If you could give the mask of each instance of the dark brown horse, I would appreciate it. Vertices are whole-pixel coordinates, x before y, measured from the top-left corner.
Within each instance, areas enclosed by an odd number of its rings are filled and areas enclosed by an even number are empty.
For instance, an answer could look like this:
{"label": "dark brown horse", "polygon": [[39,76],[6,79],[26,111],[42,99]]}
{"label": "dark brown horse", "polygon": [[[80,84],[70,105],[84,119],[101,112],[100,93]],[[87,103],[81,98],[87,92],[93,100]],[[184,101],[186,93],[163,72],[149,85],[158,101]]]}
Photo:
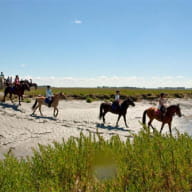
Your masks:
{"label": "dark brown horse", "polygon": [[165,124],[168,124],[169,128],[170,134],[172,134],[171,127],[172,119],[175,114],[179,116],[180,117],[181,117],[181,113],[180,106],[178,105],[172,105],[168,107],[166,112],[165,115],[162,115],[160,111],[157,109],[153,107],[146,109],[143,114],[143,124],[147,123],[146,122],[146,114],[149,118],[148,127],[152,127],[154,130],[154,127],[152,125],[152,121],[155,119],[161,122],[162,122],[161,129],[160,128],[160,133],[161,133]]}
{"label": "dark brown horse", "polygon": [[19,105],[21,105],[21,100],[23,97],[24,92],[25,90],[30,91],[30,88],[28,84],[26,83],[22,83],[16,87],[13,87],[9,86],[5,88],[4,93],[4,97],[2,101],[5,102],[5,97],[6,99],[7,94],[9,94],[9,97],[12,103],[14,103],[12,97],[13,94],[17,95],[19,98]]}
{"label": "dark brown horse", "polygon": [[29,80],[31,81],[25,80],[21,80],[20,83],[27,83],[31,89],[31,87],[34,87],[36,90],[37,88],[38,87],[36,83],[32,83],[32,79]]}
{"label": "dark brown horse", "polygon": [[116,126],[118,126],[118,122],[119,122],[121,116],[123,116],[126,128],[127,127],[128,127],[126,120],[126,116],[127,110],[129,106],[129,105],[134,106],[135,106],[135,105],[132,99],[130,98],[128,98],[124,100],[121,104],[118,109],[113,109],[112,104],[110,103],[101,103],[100,108],[100,113],[99,117],[100,119],[103,118],[103,123],[105,123],[105,116],[107,112],[109,112],[119,115],[116,123]]}

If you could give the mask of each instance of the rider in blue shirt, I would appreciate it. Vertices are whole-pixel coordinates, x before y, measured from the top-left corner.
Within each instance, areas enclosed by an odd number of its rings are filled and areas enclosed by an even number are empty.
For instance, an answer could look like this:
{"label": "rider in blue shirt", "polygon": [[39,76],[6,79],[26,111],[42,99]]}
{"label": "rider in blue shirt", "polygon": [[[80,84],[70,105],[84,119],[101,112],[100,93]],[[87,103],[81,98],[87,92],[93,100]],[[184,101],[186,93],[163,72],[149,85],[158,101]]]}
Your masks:
{"label": "rider in blue shirt", "polygon": [[46,91],[46,99],[48,102],[48,106],[51,107],[51,103],[53,102],[53,98],[54,94],[53,96],[52,91],[49,85],[48,84]]}

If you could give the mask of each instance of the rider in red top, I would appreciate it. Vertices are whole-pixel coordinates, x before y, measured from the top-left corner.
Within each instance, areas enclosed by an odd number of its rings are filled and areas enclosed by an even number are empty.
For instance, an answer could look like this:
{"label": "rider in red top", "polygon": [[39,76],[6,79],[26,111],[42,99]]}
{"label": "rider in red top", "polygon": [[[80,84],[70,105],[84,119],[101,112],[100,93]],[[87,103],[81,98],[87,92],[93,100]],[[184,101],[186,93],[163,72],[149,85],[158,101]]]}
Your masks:
{"label": "rider in red top", "polygon": [[16,75],[14,82],[15,87],[18,87],[20,84],[19,77],[20,76]]}

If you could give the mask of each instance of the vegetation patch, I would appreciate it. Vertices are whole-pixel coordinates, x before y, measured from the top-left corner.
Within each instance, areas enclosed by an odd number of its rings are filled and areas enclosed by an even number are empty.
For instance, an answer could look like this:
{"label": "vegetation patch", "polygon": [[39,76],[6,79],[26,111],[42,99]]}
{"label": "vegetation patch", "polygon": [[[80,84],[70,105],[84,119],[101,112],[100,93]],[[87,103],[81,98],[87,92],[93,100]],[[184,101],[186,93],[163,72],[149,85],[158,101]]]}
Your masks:
{"label": "vegetation patch", "polygon": [[[188,89],[149,89],[129,88],[118,88],[118,90],[120,90],[121,95],[121,99],[125,99],[127,97],[132,97],[135,101],[140,99],[153,100],[158,98],[161,92],[163,92],[167,94],[169,98],[192,98],[192,90]],[[54,94],[55,93],[63,92],[66,96],[68,98],[78,99],[83,100],[87,100],[88,97],[94,100],[113,100],[116,89],[117,88],[54,88],[53,86],[52,90]],[[25,95],[30,98],[35,97],[41,95],[45,96],[45,91],[46,87],[38,87],[38,89],[31,89],[31,91],[27,92],[26,90]]]}
{"label": "vegetation patch", "polygon": [[161,135],[158,133],[151,134],[143,129],[139,134],[127,139],[125,143],[117,136],[113,136],[110,140],[106,140],[98,134],[94,135],[91,134],[87,137],[81,134],[79,138],[72,137],[68,140],[61,143],[54,142],[53,145],[44,146],[40,145],[38,151],[34,150],[33,156],[25,159],[18,159],[10,154],[5,154],[5,159],[0,161],[0,191],[5,192],[19,191],[32,192],[36,191],[45,192],[65,192],[70,191],[100,192],[142,191],[190,191],[192,188],[192,138],[187,134],[180,134],[179,131],[175,137],[167,135]]}

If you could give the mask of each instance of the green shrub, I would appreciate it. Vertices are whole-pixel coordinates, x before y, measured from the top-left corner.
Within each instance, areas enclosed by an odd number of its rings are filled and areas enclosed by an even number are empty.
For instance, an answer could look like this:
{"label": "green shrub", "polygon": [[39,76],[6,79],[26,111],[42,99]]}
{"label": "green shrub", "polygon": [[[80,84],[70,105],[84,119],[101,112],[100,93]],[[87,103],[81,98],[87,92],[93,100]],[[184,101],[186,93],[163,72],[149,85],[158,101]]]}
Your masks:
{"label": "green shrub", "polygon": [[27,103],[31,103],[31,99],[29,98],[24,98],[23,102]]}
{"label": "green shrub", "polygon": [[89,97],[87,97],[86,100],[87,103],[89,103],[93,102],[93,99]]}
{"label": "green shrub", "polygon": [[167,135],[161,135],[157,132],[152,134],[142,130],[139,134],[135,135],[131,138],[130,137],[124,142],[120,140],[119,136],[113,136],[108,141],[98,134],[96,135],[90,135],[87,137],[81,134],[79,138],[72,137],[68,140],[61,143],[54,142],[52,145],[45,146],[39,145],[39,151],[34,150],[32,157],[20,160],[9,154],[5,155],[5,159],[0,161],[0,191],[5,192],[19,191],[26,192],[63,192],[74,191],[97,192],[104,192],[108,191],[112,192],[131,191],[161,191],[165,192],[172,191],[190,191],[192,188],[192,139],[189,135],[177,133],[175,137]]}

